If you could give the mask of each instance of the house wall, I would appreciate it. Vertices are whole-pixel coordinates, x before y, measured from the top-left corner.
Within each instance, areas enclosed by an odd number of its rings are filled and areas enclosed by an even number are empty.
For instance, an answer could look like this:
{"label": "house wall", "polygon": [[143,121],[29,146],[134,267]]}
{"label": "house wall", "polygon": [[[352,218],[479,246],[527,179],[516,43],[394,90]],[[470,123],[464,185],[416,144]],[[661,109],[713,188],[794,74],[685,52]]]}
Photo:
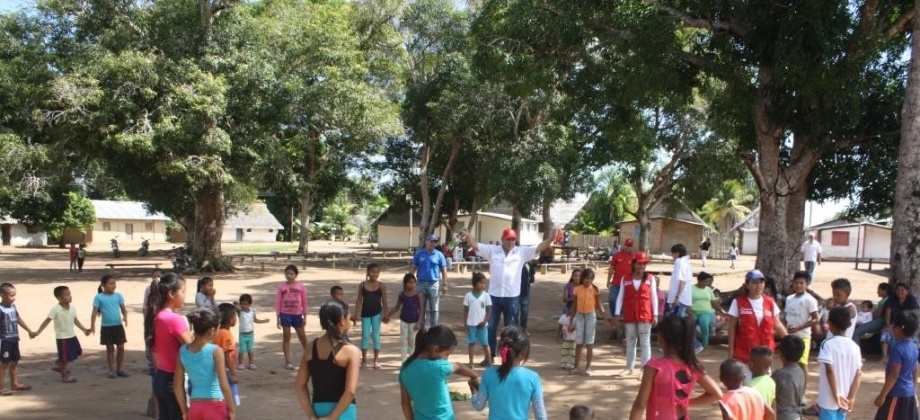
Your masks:
{"label": "house wall", "polygon": [[10,246],[25,247],[44,247],[47,243],[47,234],[44,232],[29,233],[27,227],[21,224],[10,224]]}
{"label": "house wall", "polygon": [[242,228],[242,241],[238,240],[237,232],[237,228],[229,227],[223,227],[221,242],[242,242],[246,243],[269,242],[276,242],[278,231],[279,230],[266,228]]}
{"label": "house wall", "polygon": [[758,242],[759,230],[751,229],[746,229],[741,231],[741,243],[739,247],[740,253],[746,255],[756,255],[758,251]]}
{"label": "house wall", "polygon": [[[87,234],[87,241],[94,243],[106,243],[116,237],[120,245],[126,243],[135,243],[140,244],[144,238],[153,243],[167,243],[166,228],[166,222],[162,220],[141,220],[119,219],[99,219],[94,225],[92,231]],[[129,235],[125,227],[129,224],[133,226],[133,234]],[[152,230],[145,229],[146,223],[153,223]],[[109,230],[103,230],[105,223],[109,223]]]}
{"label": "house wall", "polygon": [[[379,249],[388,250],[407,250],[409,247],[409,226],[392,226],[378,225],[378,240],[377,245]],[[420,228],[416,225],[413,225],[411,240],[412,247],[419,247],[419,240]],[[443,239],[445,232],[443,227],[439,226],[435,233]]]}
{"label": "house wall", "polygon": [[[665,254],[669,255],[671,246],[680,243],[684,244],[690,253],[698,253],[698,246],[705,232],[705,227],[672,219],[658,219],[651,220],[651,228],[649,234],[648,253],[653,254]],[[639,221],[620,222],[620,238],[621,244],[627,239],[633,239],[638,245],[639,237]]]}
{"label": "house wall", "polygon": [[[890,255],[891,235],[891,230],[869,225],[861,225],[859,226],[833,227],[819,230],[818,239],[821,243],[823,251],[822,258],[851,260],[855,258],[865,258],[888,259]],[[847,246],[833,245],[832,240],[834,232],[845,232],[849,234],[849,242]]]}

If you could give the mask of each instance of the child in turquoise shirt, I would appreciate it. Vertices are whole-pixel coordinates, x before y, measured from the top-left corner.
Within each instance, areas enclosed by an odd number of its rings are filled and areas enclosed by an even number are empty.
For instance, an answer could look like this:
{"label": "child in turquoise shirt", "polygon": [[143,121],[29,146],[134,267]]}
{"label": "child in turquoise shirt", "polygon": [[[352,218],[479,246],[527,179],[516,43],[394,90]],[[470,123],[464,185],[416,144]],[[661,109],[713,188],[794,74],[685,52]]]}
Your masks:
{"label": "child in turquoise shirt", "polygon": [[407,418],[418,420],[455,420],[446,379],[449,375],[456,374],[468,377],[471,392],[475,393],[479,387],[479,377],[472,369],[457,363],[452,363],[447,360],[458,344],[453,332],[445,326],[438,325],[428,329],[422,329],[417,334],[415,351],[404,363],[399,374],[399,380],[401,391],[402,409]]}

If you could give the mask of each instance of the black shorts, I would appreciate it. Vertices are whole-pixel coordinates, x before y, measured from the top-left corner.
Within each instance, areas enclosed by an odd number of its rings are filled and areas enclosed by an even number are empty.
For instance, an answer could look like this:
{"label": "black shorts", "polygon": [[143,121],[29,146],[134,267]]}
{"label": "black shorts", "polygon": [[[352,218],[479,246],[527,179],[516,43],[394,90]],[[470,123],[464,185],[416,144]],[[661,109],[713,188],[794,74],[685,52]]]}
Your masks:
{"label": "black shorts", "polygon": [[919,418],[916,398],[915,396],[903,397],[892,397],[888,396],[885,400],[884,404],[878,409],[875,418],[877,420],[887,420],[891,419],[904,420],[916,420]]}
{"label": "black shorts", "polygon": [[20,350],[18,341],[14,341],[0,340],[0,363],[5,364],[12,362],[18,362],[21,358]]}
{"label": "black shorts", "polygon": [[113,345],[122,344],[126,343],[126,337],[124,328],[121,324],[117,326],[101,327],[100,332],[100,344],[105,345]]}
{"label": "black shorts", "polygon": [[60,361],[70,362],[75,360],[82,355],[82,349],[77,336],[65,339],[56,339],[58,359]]}

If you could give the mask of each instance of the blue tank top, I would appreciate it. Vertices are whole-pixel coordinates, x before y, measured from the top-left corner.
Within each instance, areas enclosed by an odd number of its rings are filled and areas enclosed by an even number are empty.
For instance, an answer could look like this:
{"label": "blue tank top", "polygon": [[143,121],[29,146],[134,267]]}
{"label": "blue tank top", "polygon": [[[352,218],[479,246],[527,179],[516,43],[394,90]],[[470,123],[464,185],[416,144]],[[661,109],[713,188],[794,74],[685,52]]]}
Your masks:
{"label": "blue tank top", "polygon": [[402,292],[402,304],[400,318],[403,322],[410,323],[415,323],[419,321],[420,317],[420,296],[418,293],[414,296],[410,296]]}
{"label": "blue tank top", "polygon": [[187,344],[180,347],[180,360],[189,378],[192,399],[211,399],[222,400],[224,397],[220,388],[219,379],[215,369],[213,353],[217,346],[211,343],[207,343],[200,351],[194,353],[189,350]]}

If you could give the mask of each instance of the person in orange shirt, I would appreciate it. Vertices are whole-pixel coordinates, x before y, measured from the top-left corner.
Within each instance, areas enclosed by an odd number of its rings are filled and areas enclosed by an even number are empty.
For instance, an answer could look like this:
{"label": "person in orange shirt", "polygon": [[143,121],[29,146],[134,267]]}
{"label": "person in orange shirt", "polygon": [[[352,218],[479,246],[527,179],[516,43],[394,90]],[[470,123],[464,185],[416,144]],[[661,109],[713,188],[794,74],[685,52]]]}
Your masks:
{"label": "person in orange shirt", "polygon": [[[593,349],[595,338],[597,316],[595,312],[600,311],[601,317],[606,315],[598,296],[598,289],[593,283],[596,273],[591,269],[586,269],[581,272],[580,284],[574,290],[574,303],[569,312],[569,330],[575,332],[576,349],[574,367],[569,374],[580,374],[584,376],[591,376],[590,368],[593,356]],[[578,368],[582,351],[586,346],[587,350],[585,370],[579,372]],[[607,322],[613,322],[609,318]]]}
{"label": "person in orange shirt", "polygon": [[218,304],[218,312],[220,316],[220,327],[211,342],[221,348],[224,352],[227,370],[227,378],[230,385],[234,401],[234,405],[239,406],[240,402],[238,387],[239,381],[237,375],[237,355],[236,346],[230,328],[236,326],[238,314],[237,309],[233,304],[227,303]]}
{"label": "person in orange shirt", "polygon": [[720,365],[720,379],[726,389],[719,403],[723,420],[746,420],[769,419],[774,418],[774,412],[772,408],[766,405],[762,396],[755,389],[742,385],[745,378],[744,364],[738,360],[729,358]]}

